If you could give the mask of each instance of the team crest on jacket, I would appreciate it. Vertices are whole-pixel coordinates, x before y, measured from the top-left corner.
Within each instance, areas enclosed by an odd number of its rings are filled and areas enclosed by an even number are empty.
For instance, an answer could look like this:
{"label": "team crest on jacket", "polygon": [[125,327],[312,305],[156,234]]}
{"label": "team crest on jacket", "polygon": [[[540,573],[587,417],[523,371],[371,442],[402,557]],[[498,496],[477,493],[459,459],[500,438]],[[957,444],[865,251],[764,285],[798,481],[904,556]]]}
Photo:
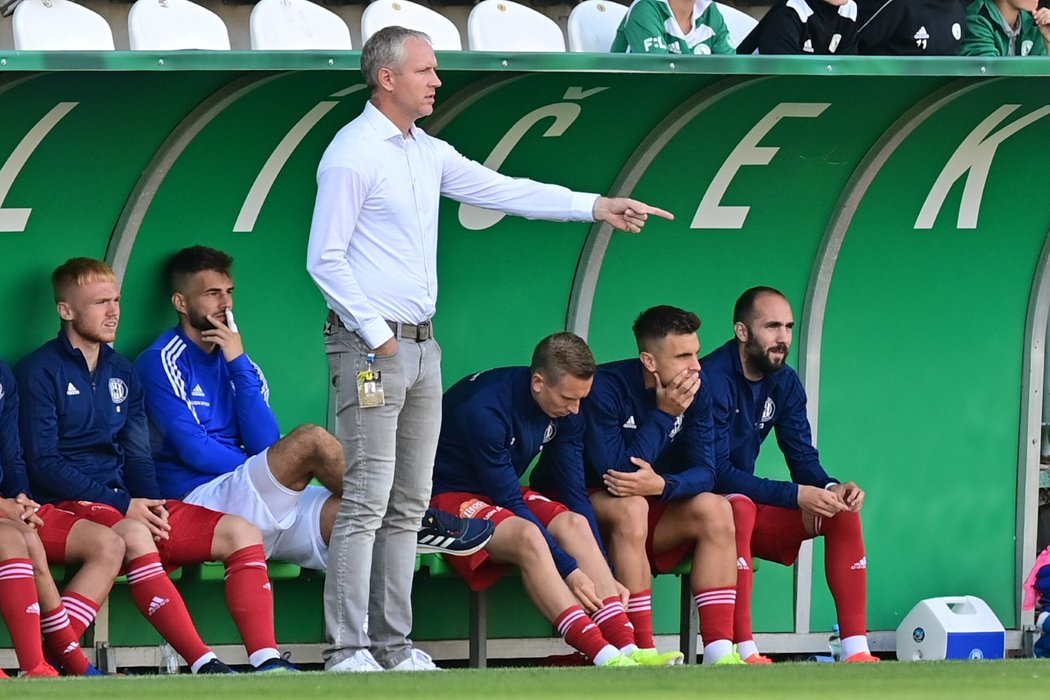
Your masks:
{"label": "team crest on jacket", "polygon": [[109,390],[111,398],[114,404],[121,404],[126,400],[128,393],[128,388],[126,384],[122,379],[115,377],[109,379]]}
{"label": "team crest on jacket", "polygon": [[672,441],[680,431],[683,425],[684,421],[684,414],[676,416],[674,424],[668,436]]}
{"label": "team crest on jacket", "polygon": [[1,401],[4,397],[5,393],[4,388],[2,383],[0,383],[0,399]]}
{"label": "team crest on jacket", "polygon": [[760,422],[763,423],[770,421],[774,416],[776,407],[774,402],[771,397],[767,397],[764,406]]}
{"label": "team crest on jacket", "polygon": [[544,433],[543,439],[542,443],[545,444],[551,441],[555,437],[557,430],[556,426],[554,422],[550,422]]}

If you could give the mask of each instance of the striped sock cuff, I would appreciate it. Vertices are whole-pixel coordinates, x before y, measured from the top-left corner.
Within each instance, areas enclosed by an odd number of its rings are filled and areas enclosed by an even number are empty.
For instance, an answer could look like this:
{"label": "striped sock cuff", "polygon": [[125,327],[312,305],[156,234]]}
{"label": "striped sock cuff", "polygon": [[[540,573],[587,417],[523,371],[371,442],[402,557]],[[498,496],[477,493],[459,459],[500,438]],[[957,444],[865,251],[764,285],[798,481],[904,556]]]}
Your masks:
{"label": "striped sock cuff", "polygon": [[52,611],[42,614],[40,624],[42,633],[49,634],[70,626],[70,621],[66,611],[62,606]]}
{"label": "striped sock cuff", "polygon": [[618,600],[605,605],[592,616],[592,620],[597,624],[600,625],[612,618],[625,613],[623,605]]}
{"label": "striped sock cuff", "polygon": [[34,578],[34,569],[31,560],[27,559],[15,559],[13,558],[0,562],[0,581],[6,580],[29,579]]}
{"label": "striped sock cuff", "polygon": [[99,607],[87,598],[74,593],[70,593],[62,597],[62,601],[67,613],[70,618],[74,619],[85,628],[89,626],[93,621],[98,612]]}
{"label": "striped sock cuff", "polygon": [[577,605],[569,608],[561,614],[555,622],[558,633],[564,637],[567,631],[574,623],[582,618],[586,617],[586,615],[581,607]]}
{"label": "striped sock cuff", "polygon": [[652,599],[651,590],[635,594],[630,595],[626,609],[627,613],[650,611],[652,608]]}
{"label": "striped sock cuff", "polygon": [[[147,555],[137,559],[129,565],[129,569],[126,574],[130,585],[134,586],[155,578],[161,577],[166,575],[157,555]],[[152,561],[141,561],[148,558],[152,558]]]}
{"label": "striped sock cuff", "polygon": [[702,591],[694,592],[694,599],[698,609],[710,605],[731,605],[736,603],[736,590],[732,587],[719,588],[709,589]]}

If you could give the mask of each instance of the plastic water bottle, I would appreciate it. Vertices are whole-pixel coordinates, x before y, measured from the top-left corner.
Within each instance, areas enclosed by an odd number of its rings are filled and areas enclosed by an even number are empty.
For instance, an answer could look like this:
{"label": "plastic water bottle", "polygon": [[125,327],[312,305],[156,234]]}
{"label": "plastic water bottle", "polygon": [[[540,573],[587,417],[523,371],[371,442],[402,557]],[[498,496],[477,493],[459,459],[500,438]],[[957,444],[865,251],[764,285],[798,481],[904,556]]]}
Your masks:
{"label": "plastic water bottle", "polygon": [[828,641],[828,647],[831,655],[835,662],[840,661],[842,649],[841,645],[840,628],[837,623],[833,625],[833,629]]}
{"label": "plastic water bottle", "polygon": [[158,670],[159,674],[176,674],[180,673],[180,657],[173,647],[169,643],[165,643],[160,646],[161,661]]}

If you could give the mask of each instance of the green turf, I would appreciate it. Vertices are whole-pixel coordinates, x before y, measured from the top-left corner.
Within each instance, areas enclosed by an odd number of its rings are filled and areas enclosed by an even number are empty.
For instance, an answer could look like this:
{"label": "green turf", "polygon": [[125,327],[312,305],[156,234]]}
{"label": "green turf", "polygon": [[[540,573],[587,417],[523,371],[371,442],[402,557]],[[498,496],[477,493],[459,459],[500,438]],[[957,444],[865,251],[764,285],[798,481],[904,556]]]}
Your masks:
{"label": "green turf", "polygon": [[834,700],[928,698],[968,699],[1019,698],[1026,692],[1044,698],[1050,688],[1050,663],[1038,660],[1015,661],[896,663],[851,666],[826,664],[778,663],[771,667],[631,669],[500,669],[483,671],[461,670],[422,674],[367,674],[344,676],[320,673],[229,677],[133,677],[98,679],[19,680],[0,683],[0,696],[23,698],[104,698],[108,700],[162,700],[168,698],[296,698],[353,700],[418,698],[460,700],[467,698],[548,700],[552,698],[696,698],[829,698]]}

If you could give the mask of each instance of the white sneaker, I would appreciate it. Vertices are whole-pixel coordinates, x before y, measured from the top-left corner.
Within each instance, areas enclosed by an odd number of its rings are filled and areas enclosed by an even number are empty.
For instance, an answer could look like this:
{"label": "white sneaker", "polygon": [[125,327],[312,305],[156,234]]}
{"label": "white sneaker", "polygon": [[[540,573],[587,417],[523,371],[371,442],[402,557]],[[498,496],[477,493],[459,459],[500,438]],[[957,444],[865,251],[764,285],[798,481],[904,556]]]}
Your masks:
{"label": "white sneaker", "polygon": [[349,657],[326,669],[328,672],[339,673],[374,672],[380,672],[384,670],[367,649],[360,649]]}
{"label": "white sneaker", "polygon": [[388,670],[393,671],[439,671],[443,670],[436,665],[428,654],[417,648],[412,648],[410,656]]}

